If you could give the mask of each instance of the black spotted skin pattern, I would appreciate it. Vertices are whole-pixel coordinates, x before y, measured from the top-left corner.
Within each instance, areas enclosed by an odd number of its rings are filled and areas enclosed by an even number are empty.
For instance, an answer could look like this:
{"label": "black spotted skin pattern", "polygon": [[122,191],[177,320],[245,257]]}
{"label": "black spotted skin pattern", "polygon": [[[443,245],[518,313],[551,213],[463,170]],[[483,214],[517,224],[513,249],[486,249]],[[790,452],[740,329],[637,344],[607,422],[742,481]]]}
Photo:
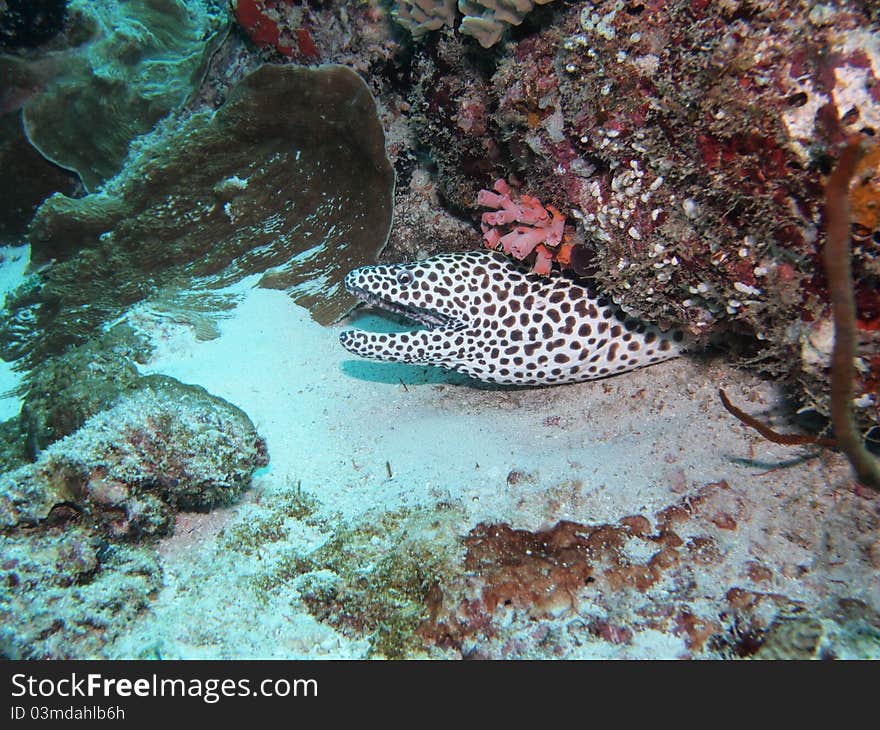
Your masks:
{"label": "black spotted skin pattern", "polygon": [[545,385],[597,379],[644,367],[678,356],[682,349],[682,333],[675,331],[665,332],[629,317],[608,298],[591,291],[585,284],[556,271],[545,277],[529,273],[523,266],[501,254],[489,251],[444,254],[409,264],[368,266],[351,271],[345,281],[346,288],[358,297],[380,307],[406,315],[428,328],[389,334],[352,330],[341,333],[340,343],[355,355],[379,360],[438,366],[463,373],[485,382],[516,385]]}

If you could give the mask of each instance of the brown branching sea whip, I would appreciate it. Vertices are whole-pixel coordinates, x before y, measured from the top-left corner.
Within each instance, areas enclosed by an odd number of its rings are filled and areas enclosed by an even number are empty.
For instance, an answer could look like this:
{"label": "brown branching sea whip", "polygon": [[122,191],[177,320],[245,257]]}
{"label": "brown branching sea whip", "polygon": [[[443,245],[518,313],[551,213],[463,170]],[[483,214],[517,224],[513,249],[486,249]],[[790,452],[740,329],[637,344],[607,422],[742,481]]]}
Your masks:
{"label": "brown branching sea whip", "polygon": [[777,433],[764,424],[740,410],[730,402],[723,390],[719,390],[719,395],[726,410],[746,425],[756,430],[771,442],[789,445],[815,444],[835,448],[843,452],[849,460],[858,482],[880,491],[880,466],[865,447],[852,413],[854,362],[856,354],[856,313],[850,256],[850,221],[849,186],[863,151],[859,138],[853,138],[847,145],[826,184],[825,212],[826,216],[826,241],[823,256],[828,282],[835,336],[831,360],[830,413],[834,439]]}

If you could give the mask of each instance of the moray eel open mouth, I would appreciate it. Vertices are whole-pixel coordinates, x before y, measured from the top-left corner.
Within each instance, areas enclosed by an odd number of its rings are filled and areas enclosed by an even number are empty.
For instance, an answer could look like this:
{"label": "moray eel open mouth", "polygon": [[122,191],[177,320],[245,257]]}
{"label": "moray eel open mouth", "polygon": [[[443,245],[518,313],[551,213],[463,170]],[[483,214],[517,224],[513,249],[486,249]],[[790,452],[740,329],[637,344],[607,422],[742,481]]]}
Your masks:
{"label": "moray eel open mouth", "polygon": [[421,324],[425,329],[393,333],[376,333],[349,329],[340,335],[341,345],[357,356],[379,360],[437,366],[460,372],[486,382],[519,385],[543,385],[601,378],[653,364],[679,355],[682,333],[663,331],[629,317],[607,297],[599,296],[582,283],[556,270],[546,277],[529,273],[524,266],[498,253],[484,250],[461,253],[443,254],[410,264],[369,266],[350,271],[345,280],[346,289],[361,300]]}
{"label": "moray eel open mouth", "polygon": [[459,324],[452,318],[441,313],[434,309],[412,305],[408,305],[357,286],[346,279],[346,289],[361,301],[384,311],[415,321],[430,330],[457,326]]}

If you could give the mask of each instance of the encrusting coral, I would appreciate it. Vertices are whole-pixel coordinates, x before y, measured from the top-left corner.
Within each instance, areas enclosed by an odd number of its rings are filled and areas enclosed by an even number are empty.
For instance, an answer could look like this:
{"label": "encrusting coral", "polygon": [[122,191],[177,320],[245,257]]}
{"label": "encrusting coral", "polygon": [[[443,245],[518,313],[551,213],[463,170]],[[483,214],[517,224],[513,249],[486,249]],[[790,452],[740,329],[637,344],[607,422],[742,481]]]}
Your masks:
{"label": "encrusting coral", "polygon": [[79,429],[43,449],[34,462],[0,475],[0,654],[8,658],[82,658],[94,656],[148,604],[148,597],[161,587],[162,576],[151,539],[170,533],[179,510],[204,510],[233,501],[249,486],[254,470],[267,464],[266,445],[244,412],[197,386],[185,385],[165,376],[149,376],[140,379],[135,390],[119,397],[116,404],[90,417]]}
{"label": "encrusting coral", "polygon": [[214,5],[167,0],[129,0],[123,4],[106,0],[70,0],[68,7],[72,29],[67,35],[69,47],[48,50],[32,57],[0,57],[0,67],[5,75],[12,66],[40,64],[52,66],[35,94],[24,103],[24,123],[29,140],[47,159],[78,174],[87,188],[92,191],[119,171],[134,138],[150,131],[158,120],[183,105],[201,82],[211,56],[226,35],[227,13]]}
{"label": "encrusting coral", "polygon": [[309,30],[301,24],[297,27],[290,27],[291,16],[295,17],[301,10],[301,4],[295,0],[236,0],[234,9],[236,21],[253,43],[260,47],[273,49],[282,56],[290,58],[298,54],[302,60],[318,58],[319,53]]}
{"label": "encrusting coral", "polygon": [[202,291],[223,287],[251,274],[261,273],[260,286],[285,290],[319,322],[327,324],[344,315],[354,303],[341,285],[345,274],[354,267],[373,262],[385,243],[390,225],[394,172],[384,150],[384,135],[370,91],[358,75],[346,67],[329,65],[318,68],[266,65],[242,79],[218,112],[200,112],[144,141],[121,174],[98,193],[77,199],[55,194],[39,209],[29,231],[33,262],[55,261],[6,301],[8,312],[0,334],[3,356],[10,360],[26,355],[33,364],[46,355],[84,341],[103,324],[120,316],[130,305],[157,293],[161,289],[197,280]]}

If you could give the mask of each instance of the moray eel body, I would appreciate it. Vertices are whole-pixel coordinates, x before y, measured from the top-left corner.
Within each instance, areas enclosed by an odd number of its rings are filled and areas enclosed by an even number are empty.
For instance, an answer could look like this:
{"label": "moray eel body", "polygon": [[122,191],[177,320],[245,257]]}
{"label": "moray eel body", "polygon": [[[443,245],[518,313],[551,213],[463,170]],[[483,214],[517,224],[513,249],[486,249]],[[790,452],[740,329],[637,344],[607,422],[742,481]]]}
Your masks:
{"label": "moray eel body", "polygon": [[341,333],[341,345],[355,355],[379,360],[437,366],[463,373],[485,382],[518,385],[543,385],[583,381],[606,377],[676,357],[681,351],[681,332],[666,332],[629,317],[608,298],[593,293],[585,284],[554,270],[548,278],[530,273],[522,266],[497,252],[484,251],[444,254],[410,264],[369,266],[352,270],[345,279],[346,289],[363,301],[409,318],[426,327],[415,331],[386,334],[353,330]]}

